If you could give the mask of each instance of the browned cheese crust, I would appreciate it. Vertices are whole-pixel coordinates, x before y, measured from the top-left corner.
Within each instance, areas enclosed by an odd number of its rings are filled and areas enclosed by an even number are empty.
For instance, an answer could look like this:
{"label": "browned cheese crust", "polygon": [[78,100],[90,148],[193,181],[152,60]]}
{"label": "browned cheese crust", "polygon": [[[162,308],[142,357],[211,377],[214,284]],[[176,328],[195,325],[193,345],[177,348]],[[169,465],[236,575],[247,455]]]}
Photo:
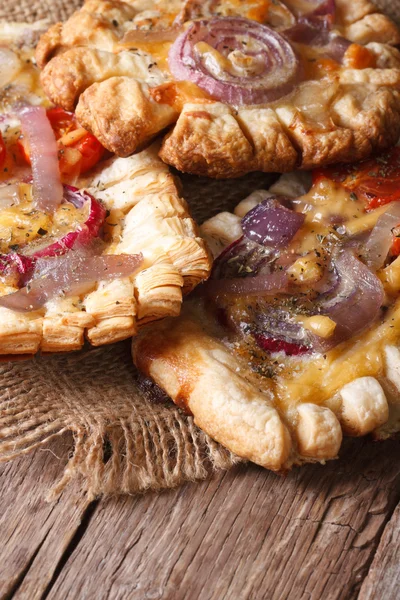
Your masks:
{"label": "browned cheese crust", "polygon": [[[265,15],[266,0],[200,2],[193,0],[169,2],[167,10],[163,2],[88,0],[65,24],[57,23],[42,37],[37,49],[37,62],[43,70],[42,82],[50,100],[68,110],[74,109],[82,125],[94,133],[107,148],[121,156],[126,156],[139,149],[152,137],[175,123],[163,142],[160,155],[164,161],[182,171],[219,178],[236,177],[252,171],[287,172],[296,167],[307,169],[336,162],[362,158],[395,142],[400,135],[400,52],[393,46],[400,43],[398,28],[368,0],[337,0],[336,30],[354,43],[345,57],[344,66],[335,71],[314,76],[297,86],[292,93],[269,105],[235,107],[190,93],[175,104],[165,92],[165,86],[172,85],[165,52],[161,57],[159,47],[148,46],[133,50],[122,46],[121,41],[130,29],[167,29],[172,22],[208,16],[213,14],[251,16],[274,24],[273,2]],[[364,45],[368,49],[369,65],[359,55]],[[287,0],[288,6],[295,5],[294,0]],[[257,10],[265,16],[257,17]]]}

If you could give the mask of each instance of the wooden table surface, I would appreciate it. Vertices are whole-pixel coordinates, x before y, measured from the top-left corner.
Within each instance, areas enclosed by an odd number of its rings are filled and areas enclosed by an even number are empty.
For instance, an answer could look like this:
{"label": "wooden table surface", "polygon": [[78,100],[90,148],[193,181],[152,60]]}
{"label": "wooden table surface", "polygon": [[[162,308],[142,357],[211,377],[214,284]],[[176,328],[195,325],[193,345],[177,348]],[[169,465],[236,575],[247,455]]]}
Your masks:
{"label": "wooden table surface", "polygon": [[193,483],[160,494],[150,493],[140,496],[103,499],[88,504],[75,482],[55,503],[46,503],[43,496],[63,469],[68,439],[55,442],[51,447],[1,466],[0,491],[0,597],[22,599],[115,599],[166,600],[321,599],[398,600],[400,596],[400,477],[399,469],[400,445],[397,440],[378,444],[367,440],[346,440],[340,461],[296,469],[284,478],[252,466],[241,466],[201,483]]}

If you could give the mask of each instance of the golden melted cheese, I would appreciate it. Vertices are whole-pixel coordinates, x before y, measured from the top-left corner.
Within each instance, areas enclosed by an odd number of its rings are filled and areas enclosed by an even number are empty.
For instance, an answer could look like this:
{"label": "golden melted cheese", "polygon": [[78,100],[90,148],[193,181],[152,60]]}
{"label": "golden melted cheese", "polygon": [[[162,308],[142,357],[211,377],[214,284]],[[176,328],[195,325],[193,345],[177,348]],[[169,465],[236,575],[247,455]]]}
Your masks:
{"label": "golden melted cheese", "polygon": [[[366,376],[380,377],[384,369],[384,346],[398,342],[400,335],[400,300],[396,299],[380,322],[374,324],[366,331],[340,344],[322,356],[318,354],[279,358],[267,360],[264,352],[252,346],[252,342],[239,343],[235,350],[259,373],[268,377],[257,378],[257,383],[266,391],[273,390],[281,405],[285,410],[304,402],[322,403],[330,400],[335,403],[335,396],[344,385],[359,377]],[[321,178],[308,193],[294,201],[296,210],[306,215],[305,222],[289,248],[292,252],[306,255],[295,262],[292,268],[300,273],[292,284],[301,285],[303,277],[302,268],[309,268],[308,261],[313,261],[313,252],[324,249],[325,238],[337,236],[332,243],[339,244],[341,235],[353,235],[372,228],[381,214],[387,210],[387,205],[365,214],[365,203],[333,181]],[[229,306],[228,317],[236,327],[247,323],[252,311],[269,310],[264,305],[257,306],[258,299],[236,298],[233,306]],[[335,324],[328,316],[320,315],[310,317],[299,314],[292,317],[306,328],[326,339],[335,331]],[[400,291],[400,256],[389,265],[378,272],[387,294],[395,299]],[[274,365],[275,376],[271,380],[269,372]],[[332,225],[335,221],[340,223],[335,229]],[[318,279],[313,270],[309,275]],[[247,373],[251,379],[255,374]]]}
{"label": "golden melted cheese", "polygon": [[32,186],[28,184],[21,184],[19,192],[20,201],[7,208],[3,208],[0,212],[0,253],[6,253],[12,250],[17,250],[28,254],[38,248],[36,243],[30,246],[31,242],[40,241],[46,245],[74,230],[87,219],[89,210],[87,202],[81,210],[69,203],[63,203],[52,217],[34,208],[32,196]]}
{"label": "golden melted cheese", "polygon": [[302,212],[306,216],[304,224],[299,233],[294,239],[291,247],[293,251],[302,254],[309,253],[321,247],[328,235],[339,241],[341,235],[346,234],[352,236],[372,229],[381,215],[387,210],[387,206],[380,207],[369,213],[365,213],[365,202],[344,188],[339,184],[324,178],[312,186],[309,192],[295,200],[294,204],[298,212]]}
{"label": "golden melted cheese", "polygon": [[40,104],[46,107],[51,105],[42,88],[40,82],[40,71],[36,66],[34,60],[34,49],[16,49],[6,48],[12,57],[13,69],[0,69],[0,113],[7,113],[13,105],[19,101],[27,101],[33,104]]}
{"label": "golden melted cheese", "polygon": [[383,373],[384,363],[384,348],[387,344],[396,343],[400,336],[400,299],[385,316],[384,322],[380,325],[375,325],[365,333],[341,344],[323,356],[308,358],[301,362],[297,360],[298,366],[287,366],[285,370],[277,380],[277,391],[282,402],[290,406],[304,402],[310,402],[321,403],[331,398],[346,384],[359,377],[368,376],[378,376]]}

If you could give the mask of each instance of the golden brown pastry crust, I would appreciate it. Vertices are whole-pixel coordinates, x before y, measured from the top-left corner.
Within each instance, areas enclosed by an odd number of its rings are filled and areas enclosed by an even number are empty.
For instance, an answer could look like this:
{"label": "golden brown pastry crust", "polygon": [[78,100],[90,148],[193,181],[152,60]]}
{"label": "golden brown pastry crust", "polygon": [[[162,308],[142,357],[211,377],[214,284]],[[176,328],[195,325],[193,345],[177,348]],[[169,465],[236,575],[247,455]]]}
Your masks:
{"label": "golden brown pastry crust", "polygon": [[[191,290],[198,282],[207,277],[211,267],[211,258],[189,214],[187,205],[179,195],[173,178],[157,155],[158,145],[153,146],[129,158],[115,158],[103,163],[87,178],[79,182],[111,212],[105,224],[111,223],[109,241],[105,252],[109,254],[144,254],[144,262],[133,277],[107,282],[98,282],[90,292],[79,297],[59,298],[48,302],[42,310],[35,313],[17,313],[4,308],[0,308],[0,354],[32,354],[40,350],[47,352],[71,351],[81,348],[86,338],[95,346],[116,342],[136,334],[138,327],[150,321],[179,314],[183,293]],[[15,290],[7,289],[1,293],[9,293]]]}
{"label": "golden brown pastry crust", "polygon": [[93,133],[106,148],[120,156],[128,156],[137,149],[153,138],[155,134],[162,130],[176,120],[177,114],[170,106],[156,103],[149,96],[147,84],[125,76],[110,78],[90,86],[81,96],[76,112],[79,122]]}
{"label": "golden brown pastry crust", "polygon": [[[398,28],[368,0],[337,1],[336,30],[356,43],[368,45],[371,59],[376,61],[376,68],[353,69],[351,59],[345,68],[319,79],[304,82],[291,94],[274,103],[264,106],[234,108],[220,102],[194,98],[184,102],[180,113],[150,91],[170,79],[169,70],[156,64],[158,59],[147,52],[135,50],[132,57],[119,43],[130,28],[165,28],[179,12],[181,19],[210,16],[211,12],[226,15],[238,14],[268,20],[267,4],[260,0],[246,3],[178,1],[168,5],[168,12],[161,2],[147,3],[145,12],[140,12],[143,6],[140,2],[129,3],[110,0],[90,0],[63,25],[54,26],[41,40],[37,53],[38,62],[43,69],[42,82],[51,100],[69,110],[77,104],[77,114],[83,125],[94,133],[107,148],[121,156],[129,155],[166,127],[178,121],[165,138],[160,155],[164,161],[183,171],[219,178],[236,177],[250,171],[281,172],[292,170],[295,166],[306,169],[339,161],[346,161],[366,157],[371,151],[388,146],[400,136],[400,56],[391,45],[400,43]],[[315,116],[308,110],[317,96],[326,98]],[[355,72],[363,73],[360,80]],[[379,75],[380,67],[386,72]],[[386,59],[379,59],[384,52]]]}

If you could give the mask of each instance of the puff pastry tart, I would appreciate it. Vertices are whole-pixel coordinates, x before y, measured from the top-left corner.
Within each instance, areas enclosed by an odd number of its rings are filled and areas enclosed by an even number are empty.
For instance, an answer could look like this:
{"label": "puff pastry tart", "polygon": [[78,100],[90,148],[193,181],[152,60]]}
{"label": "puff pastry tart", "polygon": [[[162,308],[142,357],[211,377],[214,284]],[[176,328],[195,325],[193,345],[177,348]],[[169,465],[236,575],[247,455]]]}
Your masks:
{"label": "puff pastry tart", "polygon": [[312,184],[304,173],[283,175],[269,190],[255,192],[236,207],[234,214],[222,213],[204,223],[202,231],[217,256],[211,278],[197,289],[185,304],[183,314],[175,321],[168,320],[145,329],[133,345],[135,362],[144,373],[155,380],[179,406],[192,413],[198,426],[235,453],[272,470],[288,469],[292,464],[333,459],[338,455],[343,433],[355,436],[373,433],[376,438],[384,438],[400,430],[400,151],[398,147],[358,164],[314,171]]}
{"label": "puff pastry tart", "polygon": [[400,43],[400,35],[395,25],[368,0],[194,0],[161,2],[156,0],[88,0],[65,24],[57,23],[42,37],[37,50],[38,65],[43,68],[42,83],[50,99],[67,110],[75,109],[79,122],[96,136],[106,148],[121,156],[129,156],[155,135],[170,127],[163,141],[160,155],[164,161],[182,171],[218,178],[236,177],[252,171],[288,172],[296,168],[309,169],[341,161],[359,160],[396,142],[400,133],[400,53],[395,46]]}
{"label": "puff pastry tart", "polygon": [[133,336],[140,324],[169,315],[179,315],[183,292],[189,291],[209,274],[211,258],[167,167],[158,157],[158,146],[153,146],[128,158],[107,157],[101,144],[93,135],[78,125],[74,115],[49,104],[39,86],[39,73],[32,60],[34,38],[38,27],[3,25],[0,30],[0,37],[5,44],[0,50],[0,354],[32,354],[38,351],[53,352],[75,350],[82,346],[85,335],[93,345],[105,344]]}

